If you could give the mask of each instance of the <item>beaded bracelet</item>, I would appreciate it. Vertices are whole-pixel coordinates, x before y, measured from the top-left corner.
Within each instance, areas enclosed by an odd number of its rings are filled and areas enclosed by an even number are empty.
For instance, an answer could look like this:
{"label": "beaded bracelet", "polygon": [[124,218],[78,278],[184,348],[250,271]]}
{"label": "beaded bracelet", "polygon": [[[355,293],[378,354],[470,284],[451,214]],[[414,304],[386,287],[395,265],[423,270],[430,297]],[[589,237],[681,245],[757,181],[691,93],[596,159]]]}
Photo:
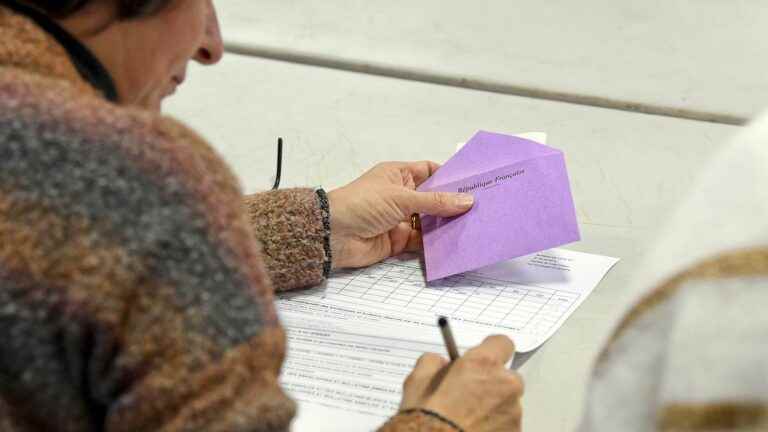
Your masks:
{"label": "beaded bracelet", "polygon": [[322,215],[322,222],[324,233],[324,245],[325,259],[323,265],[323,277],[326,278],[329,276],[332,266],[332,256],[330,240],[331,231],[330,222],[330,210],[328,198],[326,192],[321,188],[317,188],[316,191]]}

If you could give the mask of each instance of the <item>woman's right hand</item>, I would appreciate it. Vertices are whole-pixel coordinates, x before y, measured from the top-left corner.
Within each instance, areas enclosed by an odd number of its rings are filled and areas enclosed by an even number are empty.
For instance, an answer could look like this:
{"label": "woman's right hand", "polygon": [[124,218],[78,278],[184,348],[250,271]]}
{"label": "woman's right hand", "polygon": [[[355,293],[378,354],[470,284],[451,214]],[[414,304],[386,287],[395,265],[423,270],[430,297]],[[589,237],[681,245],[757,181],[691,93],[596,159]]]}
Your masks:
{"label": "woman's right hand", "polygon": [[418,361],[414,369],[405,381],[401,409],[421,408],[433,411],[454,422],[467,431],[496,432],[520,432],[522,413],[520,399],[523,393],[523,383],[521,377],[513,370],[507,368],[506,364],[511,358],[515,350],[513,342],[507,336],[490,336],[480,345],[467,351],[464,355],[451,364],[442,356],[435,354],[424,354]]}

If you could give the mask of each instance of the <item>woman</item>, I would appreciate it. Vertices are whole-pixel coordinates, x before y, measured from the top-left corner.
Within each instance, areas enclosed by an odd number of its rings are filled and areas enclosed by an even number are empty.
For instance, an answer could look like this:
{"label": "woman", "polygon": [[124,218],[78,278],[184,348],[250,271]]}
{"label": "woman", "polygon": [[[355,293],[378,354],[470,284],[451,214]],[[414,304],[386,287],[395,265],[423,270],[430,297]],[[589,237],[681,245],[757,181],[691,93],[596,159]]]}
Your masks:
{"label": "woman", "polygon": [[[235,178],[209,146],[185,126],[158,114],[163,100],[183,83],[188,60],[214,65],[223,54],[215,12],[211,0],[0,0],[0,341],[0,431],[288,430],[296,406],[280,389],[277,379],[285,351],[285,335],[276,318],[271,292],[319,284],[332,268],[367,265],[399,252],[419,248],[419,237],[405,221],[414,212],[454,216],[472,207],[471,196],[452,194],[420,194],[413,190],[438,167],[431,162],[381,164],[347,186],[333,191],[297,189],[242,196]],[[496,336],[472,350],[449,369],[439,355],[423,355],[405,384],[401,411],[382,427],[382,431],[516,430],[520,425],[520,377],[504,368],[514,349],[508,338]]]}

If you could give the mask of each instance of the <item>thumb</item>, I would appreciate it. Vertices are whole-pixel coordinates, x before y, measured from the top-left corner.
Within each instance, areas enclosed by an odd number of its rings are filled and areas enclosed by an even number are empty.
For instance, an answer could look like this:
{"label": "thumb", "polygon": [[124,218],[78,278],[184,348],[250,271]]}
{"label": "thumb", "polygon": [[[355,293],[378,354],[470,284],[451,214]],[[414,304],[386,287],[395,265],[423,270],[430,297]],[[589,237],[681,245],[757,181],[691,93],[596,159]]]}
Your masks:
{"label": "thumb", "polygon": [[409,191],[402,196],[402,200],[400,206],[404,214],[408,214],[421,213],[435,216],[448,217],[459,215],[464,213],[470,209],[474,202],[474,198],[471,194],[466,194],[442,192],[423,192]]}

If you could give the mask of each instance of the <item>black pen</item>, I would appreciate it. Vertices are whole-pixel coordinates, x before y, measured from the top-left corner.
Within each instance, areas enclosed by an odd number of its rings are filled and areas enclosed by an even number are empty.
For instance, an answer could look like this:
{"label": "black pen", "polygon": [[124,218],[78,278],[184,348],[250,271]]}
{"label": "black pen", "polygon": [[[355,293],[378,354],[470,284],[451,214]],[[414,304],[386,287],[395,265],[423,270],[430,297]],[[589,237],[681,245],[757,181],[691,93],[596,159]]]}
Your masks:
{"label": "black pen", "polygon": [[[447,317],[443,316],[439,316],[438,321],[438,325],[440,328],[451,363],[459,358],[459,355],[456,343],[451,330]],[[508,364],[511,369],[514,362],[515,356],[514,351],[508,363]]]}
{"label": "black pen", "polygon": [[459,355],[458,351],[447,317],[441,315],[438,319],[438,325],[441,331],[447,351],[452,362],[458,359]]}

